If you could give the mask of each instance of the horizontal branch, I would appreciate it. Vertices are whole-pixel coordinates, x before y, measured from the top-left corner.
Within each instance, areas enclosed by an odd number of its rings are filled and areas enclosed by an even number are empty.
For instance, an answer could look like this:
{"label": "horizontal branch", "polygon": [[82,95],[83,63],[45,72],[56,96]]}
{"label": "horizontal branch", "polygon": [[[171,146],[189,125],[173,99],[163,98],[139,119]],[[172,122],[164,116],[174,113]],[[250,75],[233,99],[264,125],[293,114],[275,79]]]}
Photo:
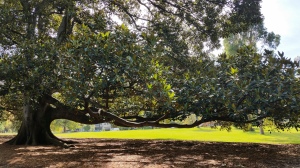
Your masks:
{"label": "horizontal branch", "polygon": [[219,120],[224,121],[228,121],[233,122],[235,121],[226,116],[224,117],[216,117],[202,118],[202,119],[191,124],[185,124],[185,125],[173,123],[171,124],[166,124],[160,123],[158,122],[164,119],[167,119],[167,115],[162,116],[162,117],[155,121],[154,121],[134,122],[126,120],[126,119],[119,117],[109,112],[102,111],[101,114],[102,115],[107,117],[111,119],[114,124],[118,126],[131,127],[137,127],[150,126],[166,128],[174,127],[179,128],[192,128],[206,122]]}
{"label": "horizontal branch", "polygon": [[159,115],[149,118],[147,118],[139,116],[129,116],[119,117],[126,120],[136,119],[135,120],[134,122],[140,123],[138,122],[144,122],[149,121],[158,123],[158,122],[168,118],[169,113],[167,113],[163,115]]}
{"label": "horizontal branch", "polygon": [[[84,111],[64,105],[57,100],[49,96],[47,99],[48,103],[52,104],[56,106],[56,108],[51,108],[51,119],[66,119],[85,124],[96,124],[106,122],[110,122],[118,126],[129,127],[140,127],[149,126],[167,128],[173,127],[180,128],[191,128],[199,125],[206,122],[215,121],[224,121],[238,123],[249,123],[257,121],[269,116],[267,114],[259,116],[254,119],[248,120],[244,118],[237,117],[233,118],[229,115],[221,116],[213,116],[203,117],[199,120],[191,124],[178,124],[174,123],[170,124],[159,123],[163,120],[169,118],[169,113],[162,115],[150,118],[146,118],[139,116],[129,116],[121,117],[114,114],[108,111],[87,106],[90,105],[86,102]],[[131,121],[128,119],[135,119],[135,121]]]}

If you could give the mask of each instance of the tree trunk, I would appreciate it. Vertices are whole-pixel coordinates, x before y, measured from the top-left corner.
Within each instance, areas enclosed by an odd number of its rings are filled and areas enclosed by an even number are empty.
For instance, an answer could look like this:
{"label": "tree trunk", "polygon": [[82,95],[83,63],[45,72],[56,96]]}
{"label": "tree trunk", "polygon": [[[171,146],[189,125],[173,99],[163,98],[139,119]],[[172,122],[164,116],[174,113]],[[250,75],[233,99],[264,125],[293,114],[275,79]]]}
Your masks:
{"label": "tree trunk", "polygon": [[8,143],[14,145],[50,145],[67,146],[66,141],[61,140],[59,139],[51,132],[50,125],[53,120],[51,117],[51,112],[49,111],[50,107],[47,103],[41,101],[38,103],[34,103],[34,102],[30,100],[30,98],[25,96],[24,101],[23,112],[23,116],[22,123],[17,135],[14,138],[7,142]]}
{"label": "tree trunk", "polygon": [[263,135],[264,135],[263,122],[263,120],[261,120],[259,121],[260,125],[259,126],[260,130],[260,134]]}

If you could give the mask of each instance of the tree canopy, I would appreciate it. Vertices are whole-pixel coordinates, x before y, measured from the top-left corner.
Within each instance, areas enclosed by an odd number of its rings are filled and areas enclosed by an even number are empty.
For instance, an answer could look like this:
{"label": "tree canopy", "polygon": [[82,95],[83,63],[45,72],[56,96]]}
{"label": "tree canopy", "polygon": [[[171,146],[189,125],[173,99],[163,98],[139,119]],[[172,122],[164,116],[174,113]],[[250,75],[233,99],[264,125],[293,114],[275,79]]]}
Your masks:
{"label": "tree canopy", "polygon": [[[0,75],[1,111],[21,112],[22,124],[18,135],[9,142],[15,144],[50,144],[61,145],[63,141],[58,139],[51,133],[50,124],[54,119],[67,119],[86,124],[109,122],[121,126],[193,127],[208,121],[223,121],[241,124],[272,116],[278,125],[298,127],[298,79],[294,76],[295,68],[294,64],[282,55],[278,56],[269,51],[264,54],[258,54],[251,48],[247,47],[239,50],[237,56],[229,59],[223,53],[216,62],[210,59],[207,52],[220,46],[219,39],[234,33],[245,31],[251,26],[259,24],[263,20],[260,11],[260,0],[196,0],[192,1],[180,0],[176,1],[132,0],[97,0],[81,1],[41,0],[26,1],[1,0],[0,22],[3,27],[0,33],[1,45]],[[193,124],[183,125],[173,123],[165,124],[163,120],[182,120],[193,114],[198,117]],[[16,100],[12,101],[11,96],[15,96]]]}

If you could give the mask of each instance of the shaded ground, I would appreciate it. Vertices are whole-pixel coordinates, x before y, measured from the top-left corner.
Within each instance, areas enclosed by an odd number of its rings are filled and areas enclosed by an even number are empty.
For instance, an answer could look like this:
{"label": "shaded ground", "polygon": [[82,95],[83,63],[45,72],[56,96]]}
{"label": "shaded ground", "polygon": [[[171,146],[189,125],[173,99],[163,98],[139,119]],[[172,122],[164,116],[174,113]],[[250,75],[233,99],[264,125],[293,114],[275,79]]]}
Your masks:
{"label": "shaded ground", "polygon": [[46,146],[12,146],[2,143],[12,137],[4,136],[0,136],[0,167],[82,167],[96,167],[111,168],[115,167],[120,168],[135,168],[142,167],[151,168],[194,167],[251,167],[268,168],[272,167],[285,168],[300,167],[300,145],[277,145],[230,143],[214,143],[202,142],[180,141],[134,140],[89,139],[75,139],[79,142],[74,148],[64,149],[58,147]]}

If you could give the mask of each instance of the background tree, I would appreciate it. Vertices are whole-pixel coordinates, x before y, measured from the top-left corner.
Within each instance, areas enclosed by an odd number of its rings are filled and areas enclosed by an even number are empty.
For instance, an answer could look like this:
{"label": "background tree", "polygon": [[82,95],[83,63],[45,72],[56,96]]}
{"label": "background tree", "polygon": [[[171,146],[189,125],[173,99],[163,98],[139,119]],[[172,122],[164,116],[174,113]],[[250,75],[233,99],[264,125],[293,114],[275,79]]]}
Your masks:
{"label": "background tree", "polygon": [[259,24],[251,26],[247,31],[245,31],[235,34],[231,34],[231,35],[224,39],[223,43],[226,54],[231,55],[233,55],[232,56],[236,54],[238,49],[244,46],[252,46],[257,49],[258,52],[260,52],[264,49],[272,50],[277,48],[280,43],[280,35],[276,34],[273,32],[268,32],[263,23],[259,23]]}
{"label": "background tree", "polygon": [[50,127],[52,131],[59,131],[64,132],[71,131],[75,131],[81,128],[83,126],[79,123],[77,123],[69,120],[63,119],[57,119],[59,120],[55,120],[51,123],[51,127]]}
{"label": "background tree", "polygon": [[14,94],[8,94],[0,98],[0,125],[2,125],[0,131],[4,131],[4,129],[7,131],[17,131],[21,124],[22,112],[22,103],[21,99],[19,99],[20,94],[16,94],[12,93]]}
{"label": "background tree", "polygon": [[[217,120],[235,122],[241,124],[273,115],[278,124],[284,118],[289,118],[288,126],[296,126],[298,96],[294,94],[298,84],[293,75],[288,73],[294,70],[285,57],[275,58],[271,53],[264,56],[247,49],[240,51],[240,56],[235,59],[220,59],[218,64],[210,60],[203,50],[205,46],[212,48],[219,46],[219,38],[224,38],[231,34],[246,30],[250,26],[261,22],[260,0],[220,0],[174,1],[132,0],[125,1],[117,0],[85,1],[37,0],[27,1],[4,0],[0,7],[0,22],[3,26],[0,36],[2,46],[0,73],[0,92],[2,96],[21,95],[17,98],[22,102],[22,124],[16,137],[9,141],[10,144],[26,144],[31,145],[44,144],[65,145],[63,141],[54,136],[50,129],[50,123],[57,119],[66,119],[85,124],[109,122],[119,126],[136,127],[145,126],[168,127],[194,127],[204,122]],[[174,123],[164,124],[165,119],[172,121],[183,120],[192,114],[197,115],[197,120],[188,126]],[[249,120],[246,116],[254,113],[258,118]],[[247,55],[256,55],[253,59],[240,59]],[[267,112],[259,114],[254,109],[262,109]],[[3,108],[7,111],[10,104],[3,104]],[[278,93],[271,90],[280,87]],[[239,79],[247,83],[235,82]],[[284,113],[277,113],[274,109],[279,110]],[[60,94],[60,99],[55,95]],[[252,68],[256,68],[254,74]]]}

